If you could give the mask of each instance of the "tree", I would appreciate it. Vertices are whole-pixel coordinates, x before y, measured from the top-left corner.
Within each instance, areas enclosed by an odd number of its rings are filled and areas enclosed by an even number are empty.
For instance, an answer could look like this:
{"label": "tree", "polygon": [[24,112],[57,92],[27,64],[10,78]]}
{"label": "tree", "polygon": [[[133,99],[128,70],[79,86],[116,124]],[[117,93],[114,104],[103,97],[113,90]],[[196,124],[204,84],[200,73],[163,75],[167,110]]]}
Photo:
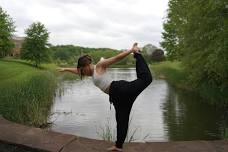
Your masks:
{"label": "tree", "polygon": [[184,40],[183,37],[183,29],[182,27],[188,23],[187,18],[186,16],[189,10],[190,12],[191,8],[188,7],[188,3],[192,0],[169,0],[168,6],[169,6],[168,10],[167,11],[167,17],[163,25],[164,32],[162,32],[162,36],[163,40],[160,44],[164,49],[167,53],[167,56],[169,60],[181,60],[183,56],[183,49],[181,49],[181,45]]}
{"label": "tree", "polygon": [[157,49],[152,53],[151,58],[153,61],[163,61],[165,59],[164,52],[164,51],[160,49]]}
{"label": "tree", "polygon": [[41,62],[49,61],[50,59],[50,57],[48,53],[48,45],[49,47],[48,41],[49,35],[48,31],[42,23],[38,22],[30,25],[30,27],[25,31],[26,35],[25,40],[22,46],[21,57],[23,59],[33,62],[37,68],[40,64],[41,64]]}
{"label": "tree", "polygon": [[162,46],[167,52],[169,59],[176,59],[181,60],[185,67],[186,71],[188,71],[188,78],[192,86],[199,88],[204,85],[205,86],[209,86],[212,88],[216,88],[221,91],[228,90],[228,30],[228,7],[227,9],[228,4],[227,0],[169,0],[169,5],[167,18],[163,26],[164,27]]}
{"label": "tree", "polygon": [[0,57],[4,57],[10,52],[14,45],[12,41],[11,40],[13,32],[15,32],[15,28],[14,23],[12,19],[0,6]]}
{"label": "tree", "polygon": [[227,22],[228,15],[227,6],[227,1],[225,0],[216,1],[212,0],[202,1],[193,1],[189,2],[189,8],[191,8],[191,11],[187,13],[188,23],[182,27],[183,31],[183,38],[184,40],[181,47],[184,51],[184,56],[183,60],[186,66],[190,72],[191,80],[196,86],[206,83],[214,87],[218,87],[218,89],[225,90],[228,86],[228,58],[227,43],[228,45],[227,36],[228,29]]}
{"label": "tree", "polygon": [[164,32],[162,32],[162,36],[163,40],[160,44],[165,50],[167,52],[167,56],[169,60],[179,60],[180,56],[178,50],[178,41],[176,30],[173,26],[174,26],[172,22],[173,21],[168,20],[163,24]]}
{"label": "tree", "polygon": [[145,51],[147,55],[151,56],[156,49],[159,49],[157,47],[151,44],[146,44],[148,45],[143,46],[142,50],[144,53]]}

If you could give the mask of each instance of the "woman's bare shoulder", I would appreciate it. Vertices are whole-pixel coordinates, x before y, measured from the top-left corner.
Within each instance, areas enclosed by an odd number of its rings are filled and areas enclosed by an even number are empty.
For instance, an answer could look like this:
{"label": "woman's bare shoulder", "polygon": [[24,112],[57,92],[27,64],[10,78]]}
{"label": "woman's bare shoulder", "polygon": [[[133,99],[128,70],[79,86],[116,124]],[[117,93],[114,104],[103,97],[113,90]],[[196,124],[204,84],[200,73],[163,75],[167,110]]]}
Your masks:
{"label": "woman's bare shoulder", "polygon": [[106,72],[106,68],[108,68],[103,65],[101,60],[99,61],[95,64],[96,70],[96,72],[101,74],[105,72]]}
{"label": "woman's bare shoulder", "polygon": [[96,67],[100,68],[104,68],[103,62],[104,58],[102,58],[96,63]]}

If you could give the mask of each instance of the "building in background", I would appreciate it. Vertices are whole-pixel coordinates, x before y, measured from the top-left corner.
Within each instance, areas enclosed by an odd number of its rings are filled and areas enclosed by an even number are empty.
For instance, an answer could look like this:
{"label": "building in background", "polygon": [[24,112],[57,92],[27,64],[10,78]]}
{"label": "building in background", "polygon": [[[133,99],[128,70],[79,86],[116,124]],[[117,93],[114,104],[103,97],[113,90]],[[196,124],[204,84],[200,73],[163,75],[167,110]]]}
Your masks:
{"label": "building in background", "polygon": [[11,52],[10,55],[11,56],[15,57],[20,55],[21,51],[22,45],[25,39],[24,37],[19,37],[14,35],[12,38],[13,44],[14,42],[14,47]]}

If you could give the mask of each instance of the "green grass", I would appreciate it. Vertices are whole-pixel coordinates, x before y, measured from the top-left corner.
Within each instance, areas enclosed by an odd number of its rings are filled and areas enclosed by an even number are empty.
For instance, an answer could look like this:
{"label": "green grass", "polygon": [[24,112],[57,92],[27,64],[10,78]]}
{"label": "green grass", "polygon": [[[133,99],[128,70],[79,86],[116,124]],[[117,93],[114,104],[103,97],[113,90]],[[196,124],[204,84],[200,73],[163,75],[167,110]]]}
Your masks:
{"label": "green grass", "polygon": [[20,60],[5,60],[1,59],[0,62],[0,114],[7,119],[16,122],[28,125],[36,126],[37,127],[41,127],[47,124],[50,106],[51,106],[55,92],[56,87],[57,89],[57,80],[54,72],[56,67],[55,65],[49,64],[44,65],[40,68],[36,68],[24,61]]}
{"label": "green grass", "polygon": [[160,79],[165,79],[171,84],[177,87],[177,88],[190,89],[192,88],[187,85],[187,73],[184,69],[184,68],[181,63],[182,62],[177,62],[163,61],[165,62],[155,63],[150,65],[150,68],[155,77],[155,78]]}
{"label": "green grass", "polygon": [[[110,117],[107,117],[107,118],[106,122],[104,126],[99,126],[99,128],[97,128],[97,135],[101,137],[102,139],[103,140],[110,141],[114,142],[116,140],[115,136],[116,138],[116,129],[114,129],[110,122]],[[140,131],[138,127],[133,128],[130,130],[132,122],[132,118],[133,116],[132,114],[129,120],[129,127],[126,137],[125,141],[128,142],[132,142],[138,140],[140,139],[135,138],[136,133]],[[149,133],[145,135],[142,140],[146,140],[149,136]]]}
{"label": "green grass", "polygon": [[228,128],[225,128],[224,134],[224,138],[227,139],[228,139]]}
{"label": "green grass", "polygon": [[165,62],[155,63],[150,65],[150,68],[155,77],[159,79],[160,78],[165,79],[172,85],[177,88],[187,90],[193,93],[197,94],[201,97],[205,99],[208,103],[215,104],[219,106],[224,106],[228,104],[228,89],[221,91],[219,88],[215,87],[209,85],[208,82],[201,82],[201,84],[196,87],[193,86],[188,79],[188,73],[180,62],[174,61],[176,62],[167,61],[163,61]]}

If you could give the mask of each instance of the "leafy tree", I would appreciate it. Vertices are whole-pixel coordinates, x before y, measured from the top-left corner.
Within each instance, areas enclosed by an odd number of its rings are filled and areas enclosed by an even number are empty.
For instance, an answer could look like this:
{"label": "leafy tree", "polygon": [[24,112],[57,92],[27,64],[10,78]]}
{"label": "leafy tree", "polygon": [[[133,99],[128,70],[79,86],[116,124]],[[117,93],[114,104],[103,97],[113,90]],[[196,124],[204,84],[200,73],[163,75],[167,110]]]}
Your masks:
{"label": "leafy tree", "polygon": [[169,60],[181,60],[183,55],[183,51],[180,46],[181,46],[181,44],[184,40],[182,36],[183,34],[182,27],[187,23],[187,19],[186,15],[188,6],[188,1],[191,1],[189,0],[170,0],[168,4],[169,7],[167,11],[167,17],[163,25],[164,32],[162,32],[162,36],[163,40],[160,44],[164,49],[167,53],[167,56]]}
{"label": "leafy tree", "polygon": [[142,47],[142,51],[146,53],[147,55],[151,56],[156,49],[159,49],[157,47],[151,44],[148,44]]}
{"label": "leafy tree", "polygon": [[180,57],[178,50],[178,39],[176,33],[176,29],[172,27],[173,25],[171,21],[169,20],[167,20],[163,25],[163,27],[165,31],[163,33],[162,31],[162,36],[163,40],[164,41],[160,42],[160,45],[164,48],[167,53],[167,58],[170,60],[178,60]]}
{"label": "leafy tree", "polygon": [[228,89],[228,27],[228,0],[169,0],[169,5],[167,18],[163,26],[164,27],[162,46],[167,52],[169,59],[177,59],[182,61],[185,65],[186,69],[189,73],[188,78],[191,85],[197,88],[201,88],[203,86],[209,86],[223,92]]}
{"label": "leafy tree", "polygon": [[30,61],[34,63],[37,68],[41,63],[42,62],[49,61],[50,59],[48,48],[49,44],[48,43],[49,34],[48,31],[42,23],[38,22],[30,25],[30,27],[25,31],[26,35],[25,40],[22,46],[21,57],[23,59],[29,60]]}
{"label": "leafy tree", "polygon": [[14,45],[12,41],[11,40],[13,32],[15,32],[15,28],[14,23],[12,19],[0,6],[0,57],[5,57],[10,51],[13,47]]}
{"label": "leafy tree", "polygon": [[161,61],[165,60],[164,51],[160,49],[157,49],[152,53],[151,58],[153,61]]}
{"label": "leafy tree", "polygon": [[227,31],[227,22],[228,14],[227,1],[223,0],[218,1],[210,0],[204,1],[194,1],[189,4],[193,10],[188,13],[188,24],[183,27],[183,34],[184,41],[181,46],[184,51],[184,56],[183,60],[186,66],[190,72],[191,79],[193,83],[197,86],[205,82],[214,87],[214,86],[223,89],[228,87],[228,66]]}

